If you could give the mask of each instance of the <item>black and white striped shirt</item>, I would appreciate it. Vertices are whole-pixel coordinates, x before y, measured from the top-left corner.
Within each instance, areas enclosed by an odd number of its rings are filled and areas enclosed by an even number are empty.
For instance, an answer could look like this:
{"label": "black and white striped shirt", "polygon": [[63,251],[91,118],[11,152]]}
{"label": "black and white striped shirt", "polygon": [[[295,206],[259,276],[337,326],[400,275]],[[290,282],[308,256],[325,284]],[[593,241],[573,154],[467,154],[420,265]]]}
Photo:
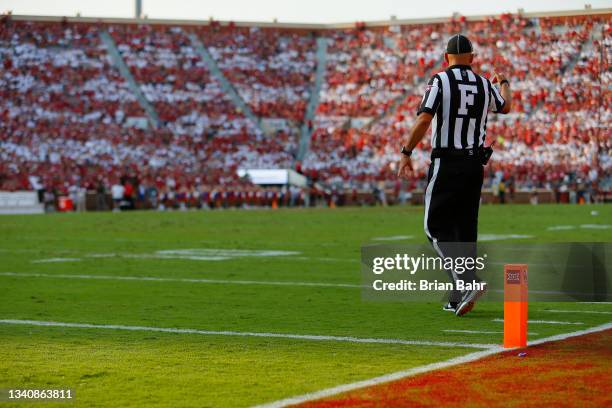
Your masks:
{"label": "black and white striped shirt", "polygon": [[445,70],[434,75],[429,82],[426,92],[422,100],[418,113],[426,112],[434,115],[432,122],[432,148],[467,149],[483,146],[486,133],[487,115],[489,111],[498,112],[503,109],[505,102],[498,90],[488,79],[474,73],[468,65],[454,65]]}

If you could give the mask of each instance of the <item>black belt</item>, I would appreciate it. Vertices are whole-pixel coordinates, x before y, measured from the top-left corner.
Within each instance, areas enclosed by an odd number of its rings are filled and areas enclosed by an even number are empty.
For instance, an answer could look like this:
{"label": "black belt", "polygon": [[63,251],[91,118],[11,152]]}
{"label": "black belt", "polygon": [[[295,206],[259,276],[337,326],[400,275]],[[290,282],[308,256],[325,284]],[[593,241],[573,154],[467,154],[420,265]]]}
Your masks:
{"label": "black belt", "polygon": [[479,158],[479,148],[462,149],[440,148],[436,148],[432,150],[431,157],[432,159],[439,158]]}
{"label": "black belt", "polygon": [[476,159],[483,166],[487,164],[493,153],[492,145],[487,147],[481,146],[476,148],[464,149],[436,148],[432,150],[431,158],[433,159],[440,158],[448,160],[471,160]]}

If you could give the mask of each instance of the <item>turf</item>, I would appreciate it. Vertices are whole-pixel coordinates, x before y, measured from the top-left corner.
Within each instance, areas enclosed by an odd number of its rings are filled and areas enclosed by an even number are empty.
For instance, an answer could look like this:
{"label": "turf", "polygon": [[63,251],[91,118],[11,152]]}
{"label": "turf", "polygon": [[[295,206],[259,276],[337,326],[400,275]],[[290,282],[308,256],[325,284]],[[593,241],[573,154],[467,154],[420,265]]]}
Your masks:
{"label": "turf", "polygon": [[516,351],[509,351],[467,364],[444,369],[336,396],[327,399],[301,404],[301,408],[327,408],[347,406],[364,408],[369,407],[395,407],[400,406],[423,407],[467,406],[472,407],[540,407],[544,406],[567,407],[609,407],[612,403],[612,380],[610,376],[612,353],[612,329],[607,331],[568,339],[564,341],[533,346],[519,355]]}
{"label": "turf", "polygon": [[[260,403],[262,396],[272,396],[282,392],[297,394],[309,391],[313,385],[312,376],[317,378],[316,384],[322,387],[335,385],[339,377],[347,381],[355,381],[364,376],[374,376],[409,366],[426,364],[441,358],[449,358],[466,352],[466,349],[422,349],[417,347],[388,345],[363,345],[298,341],[294,340],[245,339],[188,335],[86,331],[70,329],[13,327],[10,332],[3,333],[2,340],[0,377],[5,386],[36,387],[69,387],[75,390],[76,404],[86,406],[239,406]],[[410,362],[397,357],[407,353],[411,355]],[[291,380],[287,380],[288,371],[292,373]]]}
{"label": "turf", "polygon": [[[501,334],[447,333],[444,329],[502,331],[502,324],[491,320],[503,317],[500,303],[484,303],[462,320],[441,311],[438,303],[384,303],[363,301],[359,288],[157,281],[71,279],[57,275],[87,275],[208,279],[246,281],[360,283],[359,261],[360,247],[378,237],[402,235],[413,236],[403,242],[424,242],[421,207],[257,211],[157,212],[65,214],[0,217],[0,319],[13,319],[235,331],[344,336],[472,343],[501,343]],[[0,388],[50,386],[75,388],[77,406],[132,406],[171,405],[180,401],[180,406],[249,406],[474,352],[472,348],[370,344],[288,339],[129,332],[110,330],[17,326],[0,323]],[[518,234],[532,237],[513,241],[563,242],[576,241],[610,241],[611,206],[515,206],[485,206],[481,209],[480,232],[484,234]],[[530,319],[580,321],[580,326],[532,325],[530,340],[610,322],[609,314],[559,314],[546,309],[611,311],[609,305],[559,304],[530,304]],[[201,248],[294,251],[300,254],[275,257],[247,257],[218,261],[155,258],[156,251]],[[37,263],[49,258],[70,258],[74,261]],[[559,225],[575,227],[567,230],[548,230]],[[34,273],[52,275],[35,277],[22,275]]]}

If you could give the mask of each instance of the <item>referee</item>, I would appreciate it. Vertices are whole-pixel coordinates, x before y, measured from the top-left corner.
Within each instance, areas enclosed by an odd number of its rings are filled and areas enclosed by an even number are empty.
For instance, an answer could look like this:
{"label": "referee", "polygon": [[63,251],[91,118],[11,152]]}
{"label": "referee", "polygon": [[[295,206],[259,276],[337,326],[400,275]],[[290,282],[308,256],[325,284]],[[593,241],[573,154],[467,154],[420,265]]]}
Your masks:
{"label": "referee", "polygon": [[[505,114],[511,110],[511,93],[509,81],[502,74],[494,72],[493,77],[499,84],[499,91],[488,79],[473,72],[470,65],[474,58],[472,43],[466,37],[458,33],[449,39],[444,58],[449,65],[447,69],[434,75],[430,80],[418,111],[416,122],[402,146],[398,176],[408,177],[412,169],[411,158],[412,151],[422,139],[431,123],[432,151],[425,198],[424,231],[440,257],[476,256],[477,224],[483,177],[483,168],[492,154],[491,146],[485,147],[487,116],[489,111]],[[475,302],[484,291],[475,289],[461,292],[457,290],[452,291],[443,310],[454,311],[458,317],[472,310]],[[455,283],[460,279],[467,283],[479,282],[473,269],[460,273],[451,270],[447,271]]]}

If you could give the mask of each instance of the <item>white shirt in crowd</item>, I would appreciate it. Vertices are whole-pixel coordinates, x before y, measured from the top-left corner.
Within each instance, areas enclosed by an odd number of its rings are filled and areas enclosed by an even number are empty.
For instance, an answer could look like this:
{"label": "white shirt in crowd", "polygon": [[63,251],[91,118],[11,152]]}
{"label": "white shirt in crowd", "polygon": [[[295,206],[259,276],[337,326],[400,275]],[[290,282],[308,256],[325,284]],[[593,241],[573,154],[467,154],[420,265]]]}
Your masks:
{"label": "white shirt in crowd", "polygon": [[113,200],[119,200],[123,199],[124,193],[124,188],[122,185],[118,184],[114,184],[111,188],[111,192]]}

